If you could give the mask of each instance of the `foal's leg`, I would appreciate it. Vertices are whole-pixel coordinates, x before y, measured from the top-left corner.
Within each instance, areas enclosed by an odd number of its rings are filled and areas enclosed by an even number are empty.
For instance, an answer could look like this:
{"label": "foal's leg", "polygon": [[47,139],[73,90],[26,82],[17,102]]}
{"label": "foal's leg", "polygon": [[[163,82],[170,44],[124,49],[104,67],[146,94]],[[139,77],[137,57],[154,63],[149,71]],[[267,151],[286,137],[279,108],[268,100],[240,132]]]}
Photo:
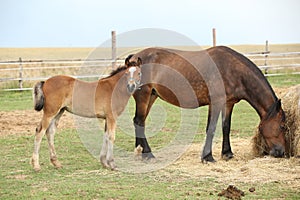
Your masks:
{"label": "foal's leg", "polygon": [[109,167],[107,163],[106,157],[108,149],[108,145],[107,132],[107,121],[105,121],[105,127],[103,137],[103,141],[101,150],[100,155],[100,161],[103,166],[108,168]]}
{"label": "foal's leg", "polygon": [[230,133],[231,121],[231,117],[233,109],[234,104],[226,104],[226,106],[222,111],[222,119],[223,135],[222,152],[222,158],[226,160],[232,159],[234,155],[233,154],[231,149],[230,140]]}
{"label": "foal's leg", "polygon": [[102,149],[100,155],[100,160],[103,166],[109,168],[111,168],[113,171],[116,167],[114,162],[113,151],[113,146],[115,139],[115,135],[116,123],[114,119],[112,118],[107,118],[106,121],[106,130],[103,137],[103,144]]}
{"label": "foal's leg", "polygon": [[[143,148],[142,153],[142,158],[147,159],[155,158],[151,151],[151,149],[147,141],[147,139],[145,135],[145,122],[146,118],[148,115],[153,104],[157,98],[157,94],[152,94],[152,89],[150,88],[144,88],[141,90],[136,91],[135,95],[134,96],[136,103],[136,110],[134,120],[135,131],[136,139],[135,147],[138,147],[139,145]],[[148,86],[143,86],[146,87]]]}
{"label": "foal's leg", "polygon": [[36,129],[36,132],[34,142],[34,149],[33,154],[31,160],[31,162],[35,171],[40,171],[41,168],[39,162],[39,154],[40,146],[42,139],[42,138],[44,135],[49,126],[50,122],[50,119],[44,115],[40,123]]}
{"label": "foal's leg", "polygon": [[48,129],[47,128],[46,134],[48,142],[50,155],[50,160],[53,165],[57,168],[61,168],[62,166],[60,162],[58,160],[56,154],[54,143],[54,138],[56,130],[58,123],[58,122],[64,111],[65,110],[62,110],[52,119]]}
{"label": "foal's leg", "polygon": [[208,121],[206,131],[206,139],[202,154],[201,159],[202,162],[215,162],[215,160],[212,155],[212,144],[214,135],[216,128],[217,123],[219,114],[220,114],[221,108],[220,106],[216,105],[209,105],[209,110]]}

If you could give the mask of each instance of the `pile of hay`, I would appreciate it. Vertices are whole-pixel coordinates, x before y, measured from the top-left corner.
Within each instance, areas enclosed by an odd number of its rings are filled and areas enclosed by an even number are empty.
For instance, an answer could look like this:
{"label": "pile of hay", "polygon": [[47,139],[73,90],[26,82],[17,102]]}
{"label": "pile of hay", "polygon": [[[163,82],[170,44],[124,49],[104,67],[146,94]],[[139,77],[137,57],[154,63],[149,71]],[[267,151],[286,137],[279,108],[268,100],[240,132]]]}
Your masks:
{"label": "pile of hay", "polygon": [[[282,107],[285,112],[286,116],[286,142],[287,146],[286,151],[286,156],[290,157],[291,156],[300,156],[300,147],[299,143],[300,137],[300,85],[292,87],[285,91],[286,92],[281,91],[277,94],[280,99],[282,99]],[[255,156],[261,156],[266,154],[266,144],[263,137],[259,133],[258,135],[258,128],[255,135],[253,139],[253,152]]]}

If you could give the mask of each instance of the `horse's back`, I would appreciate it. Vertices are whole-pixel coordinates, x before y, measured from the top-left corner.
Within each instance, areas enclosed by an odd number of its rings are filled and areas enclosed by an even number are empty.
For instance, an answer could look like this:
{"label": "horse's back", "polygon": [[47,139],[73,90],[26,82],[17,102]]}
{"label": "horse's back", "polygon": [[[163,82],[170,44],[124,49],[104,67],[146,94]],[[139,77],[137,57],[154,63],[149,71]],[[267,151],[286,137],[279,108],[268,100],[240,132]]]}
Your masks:
{"label": "horse's back", "polygon": [[[74,84],[75,78],[68,76],[60,75],[56,75],[58,76],[54,76],[46,80],[43,88],[46,89],[46,88],[50,90],[64,90],[71,87]],[[63,86],[65,87],[62,87]]]}
{"label": "horse's back", "polygon": [[[260,73],[260,71],[253,62],[243,55],[228,47],[224,46],[216,46],[208,49],[196,51],[189,51],[173,49],[153,47],[145,49],[133,56],[142,58],[143,63],[156,63],[165,64],[172,68],[180,70],[184,70],[188,67],[193,67],[199,70],[205,70],[212,67],[217,67],[220,72],[227,70],[230,71],[235,71],[236,73],[240,73],[243,71],[238,71],[240,67],[245,67],[250,69],[253,71]],[[244,71],[246,69],[241,69]]]}
{"label": "horse's back", "polygon": [[[144,64],[151,64],[152,66],[147,74],[151,74],[150,81],[154,81],[158,82],[165,79],[169,75],[162,70],[162,68],[168,68],[177,72],[183,76],[190,84],[193,88],[198,98],[200,106],[203,105],[209,104],[213,95],[216,97],[224,96],[225,91],[228,101],[238,101],[247,98],[247,92],[245,88],[249,85],[257,84],[260,85],[269,85],[261,72],[253,62],[241,54],[225,46],[217,46],[205,50],[197,51],[186,51],[161,48],[149,48],[141,51],[133,56],[136,58],[140,56]],[[174,83],[178,85],[178,82]]]}

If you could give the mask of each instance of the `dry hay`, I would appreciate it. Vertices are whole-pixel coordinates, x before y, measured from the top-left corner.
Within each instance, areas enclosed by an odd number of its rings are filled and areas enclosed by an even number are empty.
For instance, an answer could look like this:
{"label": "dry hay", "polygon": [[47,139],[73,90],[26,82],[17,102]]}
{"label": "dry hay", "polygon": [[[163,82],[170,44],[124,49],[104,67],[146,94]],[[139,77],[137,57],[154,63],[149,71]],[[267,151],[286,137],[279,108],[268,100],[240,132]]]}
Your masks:
{"label": "dry hay", "polygon": [[[296,85],[286,90],[285,92],[281,90],[277,93],[278,97],[282,99],[282,107],[285,112],[286,116],[286,122],[285,126],[286,132],[285,134],[287,147],[286,148],[286,157],[295,156],[299,156],[300,150],[299,139],[300,141],[300,85]],[[258,128],[255,135],[253,139],[253,151],[254,155],[259,156],[264,155],[267,151],[267,146],[265,141],[261,134],[258,134]]]}

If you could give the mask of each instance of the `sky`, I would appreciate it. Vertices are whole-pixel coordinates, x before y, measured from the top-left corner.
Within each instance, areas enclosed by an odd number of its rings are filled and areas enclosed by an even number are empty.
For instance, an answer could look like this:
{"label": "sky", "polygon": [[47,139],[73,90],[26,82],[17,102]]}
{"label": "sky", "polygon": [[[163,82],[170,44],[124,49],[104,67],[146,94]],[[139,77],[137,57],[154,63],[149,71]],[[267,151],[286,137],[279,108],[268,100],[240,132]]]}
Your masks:
{"label": "sky", "polygon": [[[0,0],[0,47],[97,47],[110,38],[112,29],[116,31],[118,36],[132,31],[144,29],[167,30],[183,35],[201,45],[212,45],[212,28],[216,28],[217,36],[217,44],[227,45],[236,44],[264,44],[267,39],[271,44],[294,43],[300,43],[300,0],[294,0],[180,0],[124,0],[120,1],[108,0],[4,0]],[[163,40],[165,35],[158,33],[152,33]],[[135,37],[144,38],[139,35]]]}

